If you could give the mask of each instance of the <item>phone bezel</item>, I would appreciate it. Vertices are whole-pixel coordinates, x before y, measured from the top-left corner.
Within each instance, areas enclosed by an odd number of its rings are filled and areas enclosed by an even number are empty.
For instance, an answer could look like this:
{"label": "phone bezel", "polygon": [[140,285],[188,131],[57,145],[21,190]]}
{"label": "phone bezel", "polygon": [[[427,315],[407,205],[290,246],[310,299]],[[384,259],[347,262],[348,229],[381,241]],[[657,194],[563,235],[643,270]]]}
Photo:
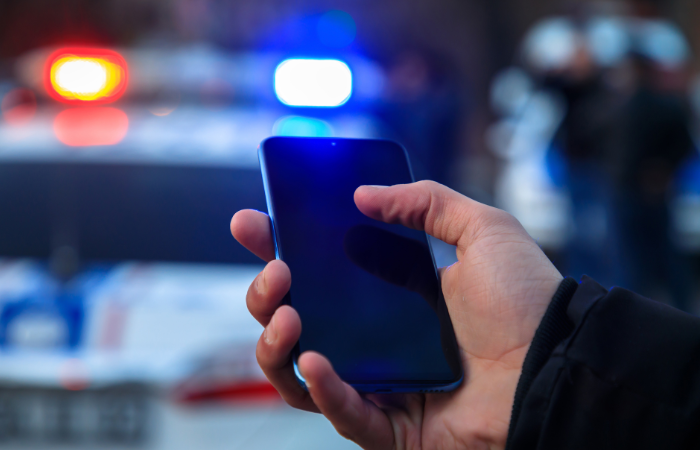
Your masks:
{"label": "phone bezel", "polygon": [[[278,243],[279,239],[274,214],[265,159],[265,147],[272,141],[288,140],[292,141],[307,140],[313,140],[318,142],[327,141],[330,148],[336,146],[338,141],[349,142],[355,145],[365,142],[380,142],[394,146],[398,146],[403,152],[412,182],[415,180],[408,153],[402,145],[393,141],[378,139],[326,138],[271,137],[264,140],[258,147],[258,157],[261,171],[267,209],[271,224],[275,254],[276,259],[283,260]],[[425,393],[448,392],[454,390],[461,384],[464,378],[464,368],[460,361],[460,370],[459,375],[456,379],[448,381],[438,381],[414,380],[403,382],[399,380],[393,381],[386,381],[379,383],[361,383],[347,382],[359,392],[368,393],[403,393],[416,392]],[[292,360],[295,377],[302,388],[308,391],[305,380],[298,368],[297,361],[300,354],[298,341],[292,352]],[[432,246],[427,233],[425,233],[427,243],[429,248],[434,270],[439,280],[439,274]],[[452,344],[458,349],[458,345],[451,321],[450,322],[450,329]],[[283,300],[283,304],[291,305],[290,297],[288,293]],[[439,301],[446,302],[441,291]]]}

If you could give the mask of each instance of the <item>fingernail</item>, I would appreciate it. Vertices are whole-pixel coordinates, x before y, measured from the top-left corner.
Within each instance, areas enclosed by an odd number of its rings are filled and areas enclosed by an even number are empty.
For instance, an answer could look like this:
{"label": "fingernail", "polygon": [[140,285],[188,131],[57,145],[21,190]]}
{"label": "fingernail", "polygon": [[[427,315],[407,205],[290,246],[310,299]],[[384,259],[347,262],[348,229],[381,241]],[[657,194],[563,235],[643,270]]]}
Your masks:
{"label": "fingernail", "polygon": [[365,187],[367,187],[375,189],[379,189],[388,187],[389,186],[381,185],[365,185]]}
{"label": "fingernail", "polygon": [[255,287],[257,292],[261,294],[263,294],[266,292],[267,288],[266,276],[265,271],[266,271],[266,267],[265,267],[259,276],[256,278],[255,283]]}
{"label": "fingernail", "polygon": [[275,320],[275,316],[273,315],[267,327],[265,328],[263,337],[267,345],[272,345],[276,340],[278,335],[274,325]]}
{"label": "fingernail", "polygon": [[303,372],[299,366],[298,368],[299,372],[304,381],[304,385],[305,384],[307,389],[311,389],[311,385],[310,381]]}

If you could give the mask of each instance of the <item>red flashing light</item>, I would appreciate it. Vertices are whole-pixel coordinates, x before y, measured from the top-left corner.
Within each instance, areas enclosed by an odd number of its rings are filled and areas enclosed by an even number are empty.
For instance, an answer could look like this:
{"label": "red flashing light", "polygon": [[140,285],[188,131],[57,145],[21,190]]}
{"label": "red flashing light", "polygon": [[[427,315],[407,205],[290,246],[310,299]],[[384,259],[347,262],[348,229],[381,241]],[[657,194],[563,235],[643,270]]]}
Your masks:
{"label": "red flashing light", "polygon": [[120,54],[112,50],[91,48],[63,48],[50,55],[46,62],[44,74],[44,81],[45,87],[50,96],[57,100],[67,103],[109,103],[115,101],[122,96],[126,88],[128,79],[128,68],[125,60]]}

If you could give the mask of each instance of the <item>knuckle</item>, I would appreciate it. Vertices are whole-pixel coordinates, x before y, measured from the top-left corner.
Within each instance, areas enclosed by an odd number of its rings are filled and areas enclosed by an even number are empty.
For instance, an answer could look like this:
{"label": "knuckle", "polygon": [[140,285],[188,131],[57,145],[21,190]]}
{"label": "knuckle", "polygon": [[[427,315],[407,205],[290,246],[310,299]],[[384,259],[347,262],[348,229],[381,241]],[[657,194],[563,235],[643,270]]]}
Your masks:
{"label": "knuckle", "polygon": [[269,322],[276,309],[269,312],[264,305],[260,304],[260,298],[246,298],[246,305],[249,312],[254,319],[262,325],[266,326]]}
{"label": "knuckle", "polygon": [[300,386],[298,390],[294,390],[290,392],[285,392],[278,390],[283,400],[290,406],[296,409],[304,410],[308,410],[308,402],[309,396]]}
{"label": "knuckle", "polygon": [[487,207],[485,211],[476,218],[475,225],[472,234],[472,241],[485,236],[504,233],[514,235],[529,236],[518,220],[511,214],[505,211],[491,207]]}
{"label": "knuckle", "polygon": [[336,431],[337,434],[343,438],[350,440],[354,442],[351,435],[348,432],[341,428],[335,427]]}
{"label": "knuckle", "polygon": [[345,403],[335,411],[330,414],[334,417],[334,426],[339,434],[345,438],[354,442],[358,442],[358,439],[362,437],[368,427],[369,415],[354,409],[349,403]]}
{"label": "knuckle", "polygon": [[423,180],[416,182],[416,185],[422,188],[430,190],[437,188],[440,184],[432,180]]}
{"label": "knuckle", "polygon": [[475,218],[482,226],[491,227],[501,225],[509,225],[517,221],[512,215],[504,210],[490,206],[482,205],[482,207],[475,211]]}
{"label": "knuckle", "polygon": [[345,428],[338,427],[336,426],[335,428],[337,433],[342,437],[353,442],[357,442],[356,437],[355,435]]}
{"label": "knuckle", "polygon": [[256,359],[259,366],[265,371],[267,364],[267,360],[263,346],[267,344],[264,343],[264,337],[265,336],[261,335],[256,346]]}
{"label": "knuckle", "polygon": [[504,226],[510,228],[521,228],[520,222],[511,214],[503,210],[495,209],[494,216],[492,220],[495,225],[499,225]]}
{"label": "knuckle", "polygon": [[255,286],[257,282],[257,276],[248,288],[246,295],[246,305],[248,309],[251,313],[255,314],[256,309],[256,303],[258,296],[257,290]]}
{"label": "knuckle", "polygon": [[511,223],[516,220],[513,215],[501,209],[493,208],[490,213],[494,222],[507,224]]}
{"label": "knuckle", "polygon": [[266,342],[264,331],[258,341],[256,348],[256,359],[258,364],[266,375],[269,372],[274,371],[278,371],[286,366],[290,361],[291,353],[284,348],[280,342],[282,339],[278,339],[274,342],[270,343]]}
{"label": "knuckle", "polygon": [[278,358],[277,349],[274,344],[272,345],[267,343],[265,339],[265,332],[263,332],[260,337],[257,344],[256,349],[256,359],[259,366],[264,370],[272,369],[276,367],[275,363]]}

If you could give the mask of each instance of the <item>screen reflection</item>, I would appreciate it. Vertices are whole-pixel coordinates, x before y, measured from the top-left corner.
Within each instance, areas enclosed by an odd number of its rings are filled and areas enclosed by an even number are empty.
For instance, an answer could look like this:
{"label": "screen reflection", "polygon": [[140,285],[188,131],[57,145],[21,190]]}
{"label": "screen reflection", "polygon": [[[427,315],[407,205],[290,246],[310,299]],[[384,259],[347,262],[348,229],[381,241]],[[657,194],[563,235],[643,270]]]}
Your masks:
{"label": "screen reflection", "polygon": [[455,373],[459,373],[458,357],[456,353],[455,337],[450,318],[442,294],[438,279],[435,275],[435,270],[430,249],[426,243],[399,235],[375,226],[361,224],[348,229],[344,239],[344,250],[350,261],[360,268],[382,280],[420,295],[437,315],[440,325],[440,332],[443,352],[450,367]]}

